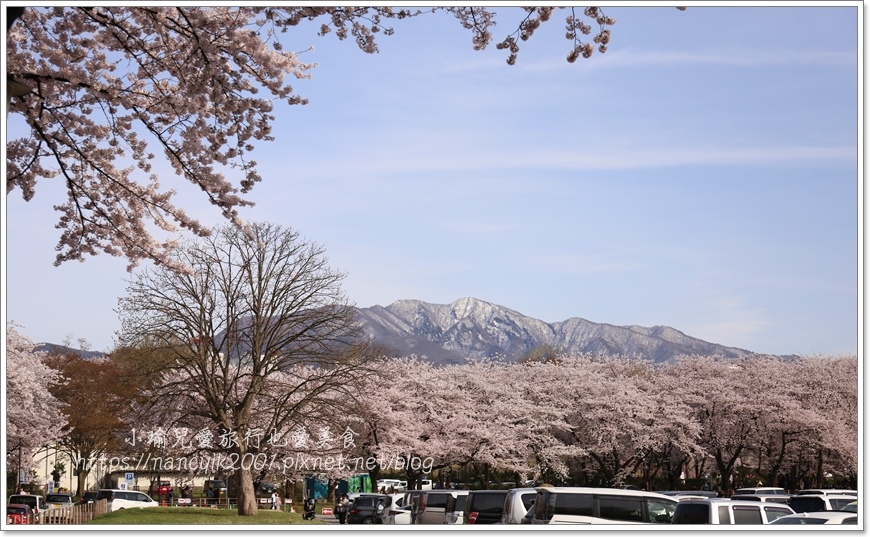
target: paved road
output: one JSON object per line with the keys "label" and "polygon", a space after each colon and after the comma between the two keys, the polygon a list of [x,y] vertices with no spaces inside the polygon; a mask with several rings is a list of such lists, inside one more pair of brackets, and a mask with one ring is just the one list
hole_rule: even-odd
{"label": "paved road", "polygon": [[326,524],[338,524],[339,522],[337,518],[333,515],[327,515],[315,514],[316,519]]}

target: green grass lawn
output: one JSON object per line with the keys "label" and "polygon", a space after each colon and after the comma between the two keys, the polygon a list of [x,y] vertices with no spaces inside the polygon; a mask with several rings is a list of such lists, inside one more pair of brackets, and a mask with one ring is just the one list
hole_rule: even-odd
{"label": "green grass lawn", "polygon": [[141,509],[124,509],[112,512],[86,523],[86,524],[131,525],[186,525],[191,524],[204,525],[277,525],[300,524],[322,524],[319,520],[303,521],[301,514],[263,509],[255,516],[238,516],[236,509],[216,509],[192,507],[156,507]]}

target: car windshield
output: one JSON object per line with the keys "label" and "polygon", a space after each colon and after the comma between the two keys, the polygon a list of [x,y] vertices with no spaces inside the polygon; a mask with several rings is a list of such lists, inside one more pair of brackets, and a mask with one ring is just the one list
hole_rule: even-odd
{"label": "car windshield", "polygon": [[857,502],[853,501],[841,509],[843,511],[855,513],[857,513]]}
{"label": "car windshield", "polygon": [[46,497],[46,501],[50,503],[71,503],[71,497],[68,495],[62,495],[64,494],[58,495],[51,494]]}
{"label": "car windshield", "polygon": [[37,508],[37,496],[14,495],[10,497],[9,502],[11,504],[25,504],[33,508]]}
{"label": "car windshield", "polygon": [[502,493],[483,493],[475,494],[473,500],[473,511],[478,512],[496,512],[500,513],[503,509],[506,492]]}
{"label": "car windshield", "polygon": [[26,514],[27,509],[23,507],[13,506],[8,506],[7,509],[7,514]]}

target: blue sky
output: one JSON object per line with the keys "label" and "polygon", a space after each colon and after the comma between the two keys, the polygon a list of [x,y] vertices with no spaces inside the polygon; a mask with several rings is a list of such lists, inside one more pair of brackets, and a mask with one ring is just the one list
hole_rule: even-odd
{"label": "blue sky", "polygon": [[[683,12],[667,7],[610,7],[604,13],[617,19],[608,53],[568,64],[562,11],[521,48],[517,66],[507,66],[502,50],[473,51],[470,34],[445,14],[394,23],[396,35],[381,38],[379,55],[364,55],[352,42],[315,36],[315,26],[282,36],[285,49],[306,50],[304,61],[318,63],[312,78],[293,85],[310,104],[276,109],[275,140],[254,151],[264,180],[250,195],[256,206],[243,212],[245,219],[277,222],[324,246],[332,266],[348,273],[344,287],[351,301],[364,308],[408,298],[443,304],[470,295],[548,322],[575,317],[617,325],[666,325],[703,340],[770,354],[832,354],[858,351],[859,204],[858,8],[852,3],[839,7],[691,7]],[[17,191],[5,201],[5,312],[33,340],[59,342],[67,335],[88,340],[94,350],[108,350],[120,325],[113,310],[126,285],[125,260],[103,256],[53,268],[57,233],[52,204],[63,195],[56,185],[43,181],[33,201],[24,204]],[[187,187],[175,183],[187,212],[210,224],[221,223],[217,212]],[[501,12],[495,38],[508,33],[519,12]],[[10,116],[9,137],[21,127]]]}

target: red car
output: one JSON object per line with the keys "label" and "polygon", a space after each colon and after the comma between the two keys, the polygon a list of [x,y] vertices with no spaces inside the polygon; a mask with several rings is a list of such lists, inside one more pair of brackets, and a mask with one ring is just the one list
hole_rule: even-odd
{"label": "red car", "polygon": [[169,481],[161,481],[158,486],[156,491],[157,495],[165,495],[172,491],[173,487]]}
{"label": "red car", "polygon": [[9,504],[7,507],[7,513],[6,524],[11,525],[29,524],[33,523],[33,511],[29,505],[23,504]]}

